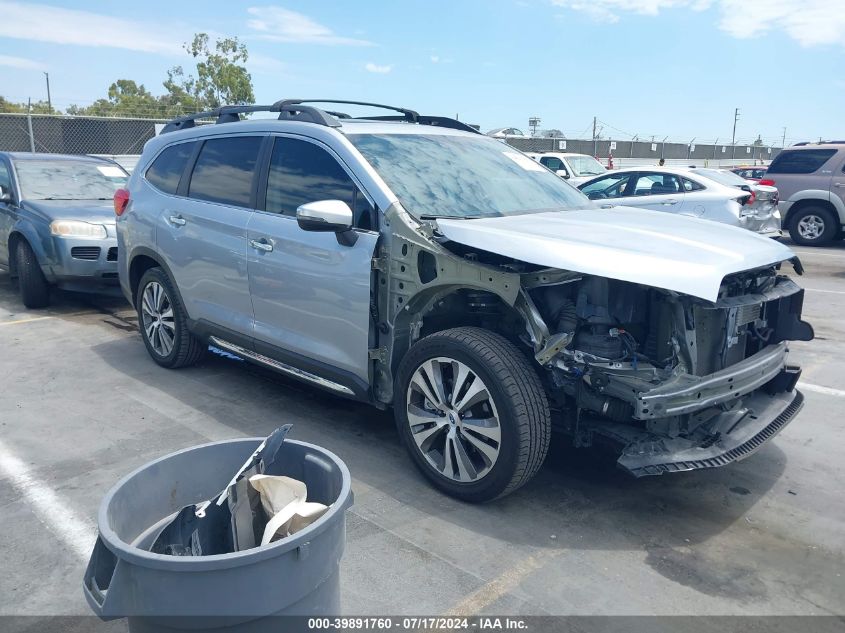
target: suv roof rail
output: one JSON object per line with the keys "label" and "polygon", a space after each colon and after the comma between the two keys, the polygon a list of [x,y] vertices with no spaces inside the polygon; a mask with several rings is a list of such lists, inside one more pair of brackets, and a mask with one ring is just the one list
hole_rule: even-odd
{"label": "suv roof rail", "polygon": [[809,141],[799,142],[792,145],[792,147],[804,146],[815,145],[840,145],[845,144],[845,140],[825,140],[816,142],[814,141]]}
{"label": "suv roof rail", "polygon": [[[169,121],[162,130],[161,134],[195,127],[198,119],[216,118],[216,124],[240,121],[240,114],[256,112],[279,112],[279,119],[307,121],[330,127],[340,127],[343,120],[403,121],[425,125],[444,127],[476,133],[481,133],[478,129],[452,118],[437,116],[422,115],[410,109],[376,103],[345,100],[319,99],[284,99],[269,105],[228,105],[206,111],[180,116]],[[352,117],[344,112],[325,110],[305,104],[316,103],[351,105],[358,105],[390,110],[400,113],[399,115],[368,117]]]}

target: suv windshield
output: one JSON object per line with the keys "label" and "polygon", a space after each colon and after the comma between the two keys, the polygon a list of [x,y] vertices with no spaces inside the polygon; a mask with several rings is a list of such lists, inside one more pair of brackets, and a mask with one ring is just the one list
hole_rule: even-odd
{"label": "suv windshield", "polygon": [[115,164],[104,161],[100,162],[92,162],[69,160],[19,160],[14,163],[19,182],[23,199],[36,200],[79,200],[112,199],[116,189],[125,186],[127,175],[122,168]]}
{"label": "suv windshield", "polygon": [[348,138],[373,166],[396,195],[405,209],[416,217],[474,218],[513,215],[553,210],[563,210],[587,207],[591,204],[585,196],[532,159],[492,138],[433,134],[353,134]]}
{"label": "suv windshield", "polygon": [[604,166],[593,157],[584,155],[585,156],[568,156],[566,159],[578,176],[586,176],[603,174],[607,171]]}

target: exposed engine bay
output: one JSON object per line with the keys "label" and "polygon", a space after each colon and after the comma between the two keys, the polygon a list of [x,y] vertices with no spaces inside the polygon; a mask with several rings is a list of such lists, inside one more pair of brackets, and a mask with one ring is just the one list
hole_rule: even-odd
{"label": "exposed engine bay", "polygon": [[[504,335],[536,361],[552,411],[552,424],[572,437],[576,447],[610,442],[621,454],[618,464],[636,476],[722,465],[748,456],[795,417],[804,399],[795,389],[801,369],[788,363],[788,340],[812,340],[812,326],[800,320],[804,291],[779,269],[789,261],[801,275],[801,264],[787,248],[760,237],[747,256],[732,255],[724,248],[661,233],[650,233],[651,248],[640,248],[627,239],[608,248],[605,234],[600,247],[585,249],[582,242],[547,236],[551,222],[572,222],[577,228],[596,217],[571,213],[518,219],[500,218],[423,225],[391,238],[390,258],[377,266],[388,275],[390,292],[382,294],[373,314],[387,315],[381,331],[394,331],[387,357],[397,355],[425,335],[452,327],[471,324]],[[390,374],[376,362],[376,383],[385,402],[390,395]],[[627,216],[620,214],[613,228],[618,233]],[[773,262],[741,269],[750,262]],[[729,234],[745,244],[748,236]],[[546,262],[567,265],[550,268]],[[679,275],[680,268],[694,279]]]}

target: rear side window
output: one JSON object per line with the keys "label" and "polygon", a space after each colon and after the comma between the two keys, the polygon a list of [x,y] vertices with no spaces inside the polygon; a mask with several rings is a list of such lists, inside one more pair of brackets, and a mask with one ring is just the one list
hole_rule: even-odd
{"label": "rear side window", "polygon": [[812,149],[810,150],[801,150],[783,151],[774,159],[768,169],[768,174],[806,174],[815,172],[820,168],[836,153],[836,149]]}
{"label": "rear side window", "polygon": [[189,142],[171,146],[163,150],[154,161],[147,171],[146,176],[147,181],[165,193],[175,194],[186,165],[195,147],[195,143]]}
{"label": "rear side window", "polygon": [[295,139],[278,137],[275,141],[270,161],[265,207],[266,211],[294,216],[298,207],[306,203],[331,199],[346,202],[353,211],[354,223],[357,228],[372,228],[372,207],[337,160],[325,150],[312,143]]}
{"label": "rear side window", "polygon": [[262,138],[257,136],[244,136],[206,140],[201,150],[192,173],[188,194],[192,198],[236,206],[247,207],[251,205],[252,182]]}

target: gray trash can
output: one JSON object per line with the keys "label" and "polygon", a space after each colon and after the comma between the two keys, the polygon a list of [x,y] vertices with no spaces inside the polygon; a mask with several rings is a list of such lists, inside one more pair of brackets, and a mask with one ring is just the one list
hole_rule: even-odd
{"label": "gray trash can", "polygon": [[284,441],[268,474],[289,476],[307,483],[308,500],[332,506],[319,520],[292,536],[263,547],[228,554],[199,557],[154,554],[147,550],[163,526],[183,507],[216,496],[262,441],[262,437],[213,443],[182,450],[141,467],[116,484],[101,503],[98,519],[99,535],[84,577],[84,592],[90,607],[104,620],[127,617],[131,632],[200,629],[204,630],[247,631],[287,630],[270,616],[326,616],[340,613],[339,563],[345,547],[345,512],[352,504],[351,480],[347,466],[334,454],[317,446],[293,440]]}

